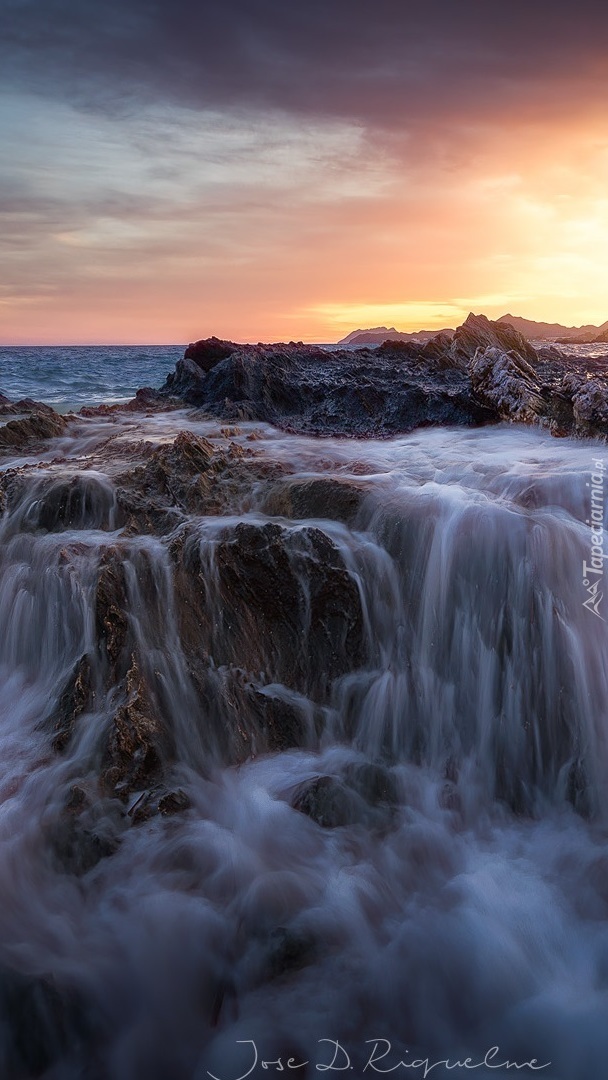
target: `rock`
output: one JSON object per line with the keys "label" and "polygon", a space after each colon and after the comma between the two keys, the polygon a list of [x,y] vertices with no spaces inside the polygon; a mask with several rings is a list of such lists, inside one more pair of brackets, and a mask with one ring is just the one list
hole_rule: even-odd
{"label": "rock", "polygon": [[186,793],[180,788],[169,790],[165,787],[159,787],[143,793],[128,811],[129,816],[134,824],[140,824],[150,820],[158,815],[166,817],[181,813],[191,808],[191,802]]}
{"label": "rock", "polygon": [[53,747],[59,753],[65,749],[73,733],[75,725],[81,715],[92,707],[95,699],[90,661],[89,656],[83,655],[76,664],[66,683],[56,706],[50,719],[50,726],[54,732]]}
{"label": "rock", "polygon": [[334,828],[356,824],[365,812],[365,804],[356,793],[331,776],[321,776],[300,786],[296,792],[292,802],[293,808],[309,817],[323,828]]}
{"label": "rock", "polygon": [[483,402],[494,408],[501,419],[506,420],[530,423],[545,415],[545,406],[534,371],[523,357],[518,352],[505,352],[496,347],[492,346],[482,350],[478,349],[470,363],[471,382],[473,391]]}
{"label": "rock", "polygon": [[115,801],[101,796],[98,791],[89,794],[80,786],[74,785],[70,790],[59,816],[46,831],[47,839],[58,867],[64,872],[78,876],[86,874],[102,860],[114,854],[119,848],[124,827],[124,818]]}
{"label": "rock", "polygon": [[274,486],[264,501],[262,508],[263,512],[272,516],[281,516],[294,519],[321,519],[341,521],[352,526],[356,520],[367,492],[364,485],[350,480],[343,480],[332,478],[319,478],[305,481],[299,480],[288,480]]}
{"label": "rock", "polygon": [[387,769],[369,763],[358,765],[350,765],[345,771],[343,778],[326,775],[319,776],[298,786],[290,804],[296,810],[308,816],[323,828],[335,828],[343,826],[358,825],[368,828],[386,830],[393,822],[393,811],[398,802],[397,786]]}
{"label": "rock", "polygon": [[205,373],[190,360],[179,361],[175,372],[160,391],[170,400],[180,399],[228,421],[258,420],[272,423],[286,430],[316,434],[344,434],[366,437],[408,432],[417,427],[432,424],[479,424],[495,419],[493,413],[471,396],[469,375],[452,363],[443,366],[420,358],[422,346],[405,341],[378,350],[360,349],[329,352],[315,346],[290,345],[244,346],[230,344],[231,353]]}
{"label": "rock", "polygon": [[212,337],[208,339],[203,339],[189,345],[186,350],[184,356],[184,360],[191,360],[198,368],[207,373],[218,363],[232,354],[237,347],[235,343],[221,340],[216,337]]}
{"label": "rock", "polygon": [[464,323],[457,328],[450,345],[450,355],[455,362],[465,367],[474,357],[478,349],[485,350],[494,348],[506,353],[515,352],[529,364],[534,364],[538,357],[535,349],[520,333],[507,323],[493,322],[482,315],[470,313]]}
{"label": "rock", "polygon": [[95,615],[95,631],[101,658],[113,679],[118,675],[126,673],[126,666],[122,672],[117,672],[117,666],[128,645],[129,623],[128,613],[129,607],[125,573],[120,551],[117,547],[109,547],[102,555],[96,592]]}
{"label": "rock", "polygon": [[364,653],[363,621],[357,585],[346,569],[337,548],[320,529],[308,528],[295,532],[273,524],[257,525],[241,523],[217,546],[215,556],[223,621],[222,632],[214,637],[209,650],[218,662],[236,664],[250,671],[264,671],[269,682],[278,682],[304,693],[326,697],[331,680],[361,664]]}
{"label": "rock", "polygon": [[106,742],[102,765],[102,787],[110,793],[126,801],[132,792],[154,786],[162,777],[165,764],[171,755],[171,734],[166,724],[158,715],[134,654],[125,679],[125,699],[114,714]]}
{"label": "rock", "polygon": [[57,413],[49,406],[27,399],[19,402],[1,406],[0,411],[1,415],[18,415],[18,418],[7,421],[0,429],[0,449],[13,450],[31,449],[39,443],[49,439],[58,437],[64,433],[68,423],[65,417]]}
{"label": "rock", "polygon": [[572,402],[574,419],[579,430],[590,435],[608,435],[608,383],[593,377],[578,384],[573,393]]}

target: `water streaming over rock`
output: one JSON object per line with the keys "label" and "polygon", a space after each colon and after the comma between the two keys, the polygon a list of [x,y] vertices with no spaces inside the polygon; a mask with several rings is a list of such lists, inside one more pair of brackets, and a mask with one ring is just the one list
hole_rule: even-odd
{"label": "water streaming over rock", "polygon": [[361,1076],[375,1039],[391,1040],[391,1054],[367,1074],[405,1060],[395,1075],[424,1075],[416,1059],[480,1061],[497,1044],[501,1054],[475,1070],[477,1076],[513,1075],[499,1060],[551,1062],[540,1075],[576,1080],[600,1076],[608,1049],[605,1020],[608,995],[607,717],[608,671],[606,623],[583,606],[582,565],[589,551],[589,478],[603,446],[555,440],[531,430],[429,431],[381,443],[298,438],[255,424],[224,432],[193,414],[176,414],[73,422],[68,434],[27,464],[3,465],[0,564],[0,799],[0,1075],[10,1077],[236,1080],[252,1066],[252,1042],[267,1061],[308,1060],[301,1077],[330,1061],[336,1040]]}

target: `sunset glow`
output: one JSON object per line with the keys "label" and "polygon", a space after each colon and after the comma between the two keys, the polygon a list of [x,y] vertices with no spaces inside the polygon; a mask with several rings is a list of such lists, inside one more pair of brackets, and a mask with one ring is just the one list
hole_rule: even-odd
{"label": "sunset glow", "polygon": [[[180,342],[213,333],[234,339],[331,341],[357,327],[386,324],[405,330],[456,325],[471,309],[496,317],[505,312],[575,325],[608,318],[608,125],[603,107],[606,71],[592,18],[572,34],[566,11],[552,5],[551,24],[535,40],[536,17],[515,4],[507,38],[498,18],[473,4],[453,5],[442,22],[418,13],[415,36],[401,5],[379,4],[377,35],[369,37],[364,5],[335,5],[335,22],[326,15],[324,46],[316,45],[312,30],[323,15],[321,4],[309,8],[310,39],[285,5],[261,4],[258,30],[234,39],[215,3],[202,16],[179,4],[166,48],[159,48],[161,31],[142,2],[127,4],[133,20],[122,24],[119,6],[106,5],[102,29],[75,20],[67,0],[57,0],[53,35],[44,37],[31,4],[15,9],[7,41],[1,119],[0,342]],[[188,37],[197,28],[223,47],[223,67],[193,51]],[[118,33],[137,36],[141,52],[134,67],[115,48]],[[92,32],[102,35],[96,52],[86,53]],[[60,64],[69,37],[71,62]],[[73,57],[87,54],[85,69]],[[569,63],[557,63],[566,47]]]}

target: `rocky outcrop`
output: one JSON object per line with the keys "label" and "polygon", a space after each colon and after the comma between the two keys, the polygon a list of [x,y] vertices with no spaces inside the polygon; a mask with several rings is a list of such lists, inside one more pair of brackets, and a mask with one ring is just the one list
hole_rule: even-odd
{"label": "rocky outcrop", "polygon": [[200,542],[195,528],[179,536],[172,546],[181,640],[193,667],[203,658],[212,657],[215,667],[233,668],[246,672],[255,683],[262,671],[264,684],[279,684],[322,703],[328,700],[332,681],[363,662],[365,651],[363,617],[357,584],[348,572],[338,550],[326,534],[314,527],[291,529],[274,523],[258,524],[243,522],[224,528],[212,548]]}
{"label": "rocky outcrop", "polygon": [[529,423],[536,421],[546,414],[545,403],[541,395],[535,372],[523,357],[516,351],[505,352],[494,346],[476,350],[470,365],[471,381],[474,394],[491,407],[495,408],[501,419]]}
{"label": "rocky outcrop", "polygon": [[67,420],[47,405],[27,399],[12,403],[5,400],[0,404],[0,452],[35,449],[41,442],[62,435],[67,427]]}
{"label": "rocky outcrop", "polygon": [[[534,348],[510,322],[494,322],[472,312],[454,334],[441,333],[423,342],[389,339],[376,349],[362,348],[330,351],[297,343],[249,346],[212,338],[193,344],[159,393],[168,403],[185,402],[229,421],[263,420],[289,431],[325,435],[380,437],[407,433],[418,427],[485,424],[503,420],[541,424],[557,435],[608,436],[604,402],[608,400],[608,356],[591,359],[565,355],[552,347]],[[597,380],[575,401],[567,378],[574,372],[586,382],[590,375]]]}
{"label": "rocky outcrop", "polygon": [[450,344],[449,354],[455,363],[466,368],[478,350],[494,349],[500,352],[516,352],[523,360],[533,364],[537,359],[536,351],[519,332],[507,323],[493,322],[484,316],[471,313],[462,325],[457,328]]}
{"label": "rocky outcrop", "polygon": [[445,365],[421,355],[422,346],[397,342],[378,350],[361,349],[329,352],[318,347],[298,345],[244,346],[223,342],[223,350],[229,354],[215,361],[207,371],[190,359],[181,361],[161,391],[169,400],[177,398],[230,421],[263,420],[287,430],[321,435],[386,436],[430,425],[475,425],[495,420],[492,411],[472,397],[468,372],[459,370],[452,361]]}

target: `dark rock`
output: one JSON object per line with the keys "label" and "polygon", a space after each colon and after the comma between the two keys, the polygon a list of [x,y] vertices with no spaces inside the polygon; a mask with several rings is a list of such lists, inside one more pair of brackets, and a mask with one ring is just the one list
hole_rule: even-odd
{"label": "dark rock", "polygon": [[299,786],[292,799],[293,808],[308,816],[323,828],[332,828],[355,824],[383,831],[390,827],[394,816],[394,809],[399,803],[398,785],[387,768],[370,763],[351,763],[345,770],[341,778],[325,775],[320,776]]}
{"label": "dark rock", "polygon": [[355,824],[359,822],[365,807],[363,800],[353,791],[331,776],[321,776],[300,786],[292,801],[293,808],[309,817],[323,828],[333,828]]}
{"label": "dark rock", "polygon": [[95,618],[96,635],[102,659],[113,673],[118,661],[127,648],[129,627],[127,589],[125,572],[119,549],[111,546],[104,553],[101,560],[96,593]]}
{"label": "dark rock", "polygon": [[322,531],[314,528],[294,532],[273,524],[259,525],[241,523],[236,526],[232,534],[217,545],[216,556],[224,630],[213,642],[210,651],[218,661],[235,663],[251,671],[264,671],[269,681],[281,683],[308,694],[313,688],[324,697],[332,680],[361,663],[364,655],[363,622],[357,585],[346,569],[337,548]]}
{"label": "dark rock", "polygon": [[182,789],[169,790],[165,787],[160,787],[143,793],[128,811],[129,816],[134,824],[140,824],[150,820],[158,815],[166,817],[181,813],[191,808],[190,799]]}
{"label": "dark rock", "polygon": [[132,655],[131,664],[125,679],[125,701],[115,711],[107,738],[102,765],[102,784],[105,790],[127,801],[131,792],[154,786],[162,778],[164,766],[171,754],[171,736],[166,725],[158,715],[147,686],[142,676],[136,660]]}
{"label": "dark rock", "polygon": [[0,410],[5,415],[13,415],[18,414],[19,418],[7,421],[0,429],[0,449],[13,450],[31,449],[36,445],[49,439],[58,437],[65,432],[68,422],[65,417],[57,413],[51,408],[41,403],[32,402],[27,399],[7,406],[3,405]]}
{"label": "dark rock", "polygon": [[170,400],[176,397],[230,421],[263,420],[288,430],[320,434],[338,434],[378,436],[410,431],[417,427],[432,424],[479,424],[495,419],[493,412],[471,397],[469,375],[452,363],[447,366],[419,359],[422,346],[407,342],[377,350],[361,349],[330,352],[314,346],[289,345],[253,346],[230,346],[232,351],[206,374],[190,360],[181,361],[161,391]]}
{"label": "dark rock", "polygon": [[264,501],[262,508],[264,513],[273,516],[280,516],[296,519],[323,519],[341,521],[349,525],[354,524],[366,495],[366,490],[364,485],[351,480],[342,480],[328,477],[309,480],[288,480],[273,487]]}
{"label": "dark rock", "polygon": [[76,664],[64,687],[58,702],[50,719],[50,723],[54,733],[53,748],[60,752],[65,749],[72,735],[78,719],[82,714],[90,709],[94,701],[93,683],[89,657],[84,655]]}
{"label": "dark rock", "polygon": [[384,805],[395,806],[399,803],[399,788],[394,776],[385,766],[372,763],[364,763],[358,764],[350,763],[344,773],[344,781],[356,791],[372,806]]}
{"label": "dark rock", "polygon": [[212,337],[208,339],[203,339],[189,345],[184,353],[184,359],[193,361],[196,366],[206,373],[210,371],[215,365],[232,354],[237,347],[235,343],[221,340],[216,337]]}
{"label": "dark rock", "polygon": [[124,828],[124,817],[116,801],[105,798],[96,791],[87,791],[79,785],[73,785],[69,790],[63,806],[58,816],[46,828],[46,836],[56,864],[61,871],[79,876],[86,874],[102,860],[114,854],[120,845],[120,835]]}

